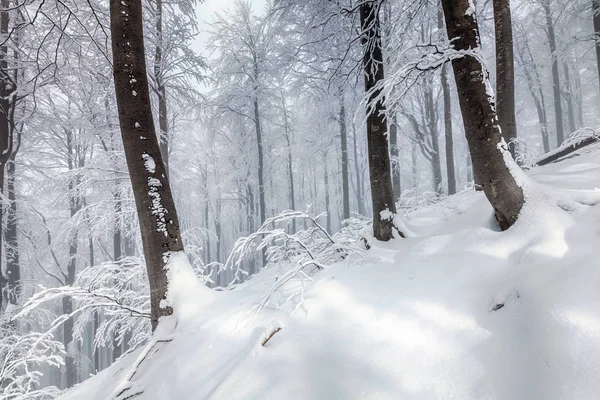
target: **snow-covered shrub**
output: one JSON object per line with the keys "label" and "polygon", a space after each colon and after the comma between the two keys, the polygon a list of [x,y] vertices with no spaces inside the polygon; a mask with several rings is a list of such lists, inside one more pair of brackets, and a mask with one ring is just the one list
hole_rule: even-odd
{"label": "snow-covered shrub", "polygon": [[418,207],[428,206],[442,201],[445,197],[444,195],[436,192],[430,191],[426,191],[422,192],[415,188],[411,188],[403,191],[399,200],[397,203],[397,209],[410,209]]}
{"label": "snow-covered shrub", "polygon": [[[322,215],[313,216],[304,212],[287,210],[265,221],[261,228],[249,236],[238,239],[225,264],[221,266],[221,270],[230,269],[234,271],[234,279],[233,284],[241,282],[243,277],[249,273],[242,268],[244,258],[258,251],[265,251],[267,263],[263,268],[279,267],[281,274],[277,278],[275,283],[265,295],[257,308],[258,313],[271,299],[274,293],[293,279],[299,279],[301,289],[285,300],[298,296],[302,299],[305,282],[312,280],[311,275],[327,266],[356,255],[361,256],[364,251],[364,245],[360,243],[361,233],[370,221],[362,218],[350,218],[339,233],[332,235],[317,221]],[[295,232],[290,232],[289,225],[292,220],[297,220],[297,226],[303,226],[302,222],[308,221],[310,225],[305,229],[301,229]]]}
{"label": "snow-covered shrub", "polygon": [[60,368],[64,363],[64,348],[62,344],[54,339],[52,333],[44,333],[32,332],[28,327],[21,329],[17,328],[15,323],[8,321],[8,314],[4,314],[0,321],[0,398],[8,400],[49,400],[58,397],[61,391],[53,386],[40,387],[40,379],[43,374],[42,369]]}

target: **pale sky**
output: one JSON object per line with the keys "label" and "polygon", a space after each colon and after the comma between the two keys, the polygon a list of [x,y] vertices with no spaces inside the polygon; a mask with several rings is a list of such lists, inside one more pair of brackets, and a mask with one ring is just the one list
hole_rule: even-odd
{"label": "pale sky", "polygon": [[[196,13],[200,28],[200,33],[197,37],[196,41],[193,45],[194,50],[199,53],[204,53],[206,40],[207,40],[207,35],[205,31],[206,27],[206,22],[211,22],[213,19],[215,11],[216,12],[232,7],[236,0],[205,0],[196,7]],[[257,13],[261,13],[264,9],[267,0],[251,0],[254,9]]]}

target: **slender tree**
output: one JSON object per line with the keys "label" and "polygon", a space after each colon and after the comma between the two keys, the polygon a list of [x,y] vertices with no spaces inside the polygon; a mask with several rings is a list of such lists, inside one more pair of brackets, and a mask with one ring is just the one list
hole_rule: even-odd
{"label": "slender tree", "polygon": [[388,241],[394,237],[393,232],[394,228],[393,221],[388,216],[382,215],[382,212],[396,213],[390,170],[390,161],[387,137],[387,128],[385,118],[385,103],[379,98],[380,92],[378,86],[384,79],[383,57],[381,42],[381,34],[379,18],[380,1],[374,2],[363,2],[360,6],[360,17],[362,34],[361,41],[364,49],[363,62],[365,89],[367,96],[367,129],[369,166],[373,213],[373,229],[375,238],[382,241]]}
{"label": "slender tree", "polygon": [[339,117],[340,131],[341,153],[341,158],[342,162],[341,166],[342,180],[342,202],[343,206],[342,211],[342,219],[345,220],[350,218],[350,209],[349,186],[348,158],[347,134],[345,105],[343,92],[340,93],[340,108]]}
{"label": "slender tree", "polygon": [[479,32],[475,11],[471,0],[442,0],[448,37],[456,39],[452,42],[455,50],[468,53],[452,61],[462,115],[476,180],[480,183],[485,194],[495,211],[495,215],[502,230],[507,229],[514,224],[524,203],[523,191],[511,173],[499,146],[502,140],[493,98],[489,97],[489,79],[480,59]]}
{"label": "slender tree", "polygon": [[508,145],[512,156],[515,157],[515,145],[514,141],[517,137],[517,132],[515,116],[515,86],[512,24],[510,0],[493,0],[496,52],[496,82],[497,112],[501,129],[502,136]]}
{"label": "slender tree", "polygon": [[596,63],[597,65],[598,81],[600,85],[600,0],[592,0],[593,25],[595,36]]}
{"label": "slender tree", "polygon": [[548,42],[552,60],[552,75],[553,85],[554,105],[556,125],[556,132],[557,146],[559,146],[563,143],[564,139],[563,117],[561,97],[561,91],[559,71],[558,60],[558,55],[556,49],[556,40],[550,4],[550,0],[543,0],[542,5],[545,14]]}
{"label": "slender tree", "polygon": [[166,295],[168,284],[166,267],[171,252],[183,251],[183,243],[181,239],[177,214],[153,122],[146,69],[142,16],[142,0],[110,0],[110,20],[115,88],[121,133],[138,215],[143,247],[150,286],[151,304],[151,322],[153,330],[157,327],[160,317],[172,314],[172,308],[160,305]]}

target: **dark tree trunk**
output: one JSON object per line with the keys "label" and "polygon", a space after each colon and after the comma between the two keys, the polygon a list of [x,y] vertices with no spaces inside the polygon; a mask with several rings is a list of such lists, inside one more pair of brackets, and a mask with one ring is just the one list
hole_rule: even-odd
{"label": "dark tree trunk", "polygon": [[354,166],[356,181],[356,196],[358,213],[363,216],[366,214],[364,208],[364,196],[363,192],[362,179],[360,171],[359,162],[358,148],[356,127],[354,122],[352,123],[353,133],[353,148],[354,162]]}
{"label": "dark tree trunk", "polygon": [[443,193],[442,182],[441,159],[440,155],[439,140],[437,128],[437,122],[436,109],[433,98],[433,82],[431,79],[428,86],[425,91],[425,111],[427,123],[427,129],[431,138],[431,144],[432,152],[430,153],[433,179],[433,189],[438,193]]}
{"label": "dark tree trunk", "polygon": [[441,77],[442,83],[444,107],[444,116],[445,138],[446,162],[448,189],[448,195],[452,195],[456,193],[456,181],[454,159],[453,138],[452,115],[452,110],[450,88],[448,81],[447,64],[442,65]]}
{"label": "dark tree trunk", "polygon": [[[7,251],[6,252],[7,273],[8,277],[9,302],[14,305],[17,305],[21,294],[21,276],[20,261],[17,232],[17,208],[15,184],[16,174],[16,165],[15,161],[19,145],[11,154],[7,167],[7,193],[9,203],[7,209],[6,238]],[[10,125],[14,127],[14,122]],[[19,143],[20,145],[20,133],[19,135]],[[14,129],[11,129],[14,134]]]}
{"label": "dark tree trunk", "polygon": [[[14,86],[10,74],[8,62],[8,46],[4,45],[0,47],[0,192],[4,194],[4,185],[6,165],[12,152],[12,138],[10,120],[12,112],[12,103],[11,96],[14,90]],[[4,38],[8,37],[9,27],[9,16],[10,0],[0,0],[0,36]],[[2,310],[2,302],[10,297],[7,292],[9,288],[1,272],[0,273],[0,310]],[[0,228],[2,227],[4,208],[5,205],[0,200]],[[0,260],[2,259],[2,229],[0,229]]]}
{"label": "dark tree trunk", "polygon": [[[326,222],[327,231],[331,233],[331,213],[330,208],[329,185],[329,178],[328,171],[327,156],[325,152],[323,155],[323,160],[324,182],[325,200]],[[317,195],[315,192],[315,198]],[[316,184],[316,179],[315,182]],[[316,193],[316,188],[315,191]]]}
{"label": "dark tree trunk", "polygon": [[[288,115],[287,106],[284,98],[283,105],[285,125],[285,138],[288,151],[288,161],[287,165],[288,169],[289,189],[289,204],[291,210],[295,210],[295,190],[294,183],[293,162],[291,142],[291,132],[288,119]],[[292,232],[295,233],[296,231],[296,221],[294,218],[292,221]]]}
{"label": "dark tree trunk", "polygon": [[388,211],[392,214],[396,213],[390,170],[390,162],[387,138],[387,130],[385,118],[385,104],[381,101],[373,101],[382,91],[376,87],[384,80],[383,57],[381,43],[381,35],[379,19],[379,3],[364,2],[360,7],[360,16],[362,35],[364,80],[368,103],[367,114],[367,127],[369,166],[373,215],[373,230],[375,238],[382,241],[388,241],[394,237],[393,232],[394,228],[392,220],[382,218],[381,212]]}
{"label": "dark tree trunk", "polygon": [[[114,203],[114,216],[113,239],[113,261],[118,262],[122,257],[121,245],[122,241],[122,236],[120,224],[119,220],[121,212],[121,202],[118,185],[113,195]],[[114,363],[122,354],[122,344],[119,344],[117,339],[115,337],[113,340],[112,357]]]}
{"label": "dark tree trunk", "polygon": [[515,114],[514,58],[513,49],[512,21],[511,16],[510,0],[493,0],[496,52],[496,81],[497,103],[497,112],[501,129],[502,136],[508,145],[512,156],[515,158],[515,145],[514,141],[517,137]]}
{"label": "dark tree trunk", "polygon": [[167,271],[165,269],[170,253],[184,250],[179,230],[179,223],[153,121],[146,70],[143,30],[142,7],[141,0],[110,0],[110,18],[115,87],[119,119],[125,153],[137,210],[150,287],[152,330],[156,328],[160,317],[172,314],[173,308],[160,306],[161,301],[165,298],[168,287]]}
{"label": "dark tree trunk", "polygon": [[573,101],[573,92],[571,84],[569,69],[568,63],[565,60],[563,63],[565,82],[565,96],[567,103],[567,110],[569,125],[570,133],[575,132],[576,130],[575,113]]}
{"label": "dark tree trunk", "polygon": [[163,13],[162,6],[163,0],[156,0],[156,10],[157,14],[156,29],[156,42],[154,66],[154,75],[156,87],[156,92],[158,99],[159,123],[159,145],[166,171],[169,172],[169,143],[168,120],[167,102],[166,97],[166,91],[163,74],[163,34],[162,19]]}
{"label": "dark tree trunk", "polygon": [[[98,348],[93,347],[93,365],[94,373],[98,373],[101,369],[100,362],[100,353]],[[95,311],[93,315],[92,328],[92,337],[94,341],[100,324],[100,317],[98,311]],[[90,236],[88,239],[89,254],[90,260],[90,266],[95,266],[95,257],[94,252],[93,239],[90,234]]]}
{"label": "dark tree trunk", "polygon": [[[264,163],[261,122],[259,110],[258,99],[254,98],[253,104],[254,108],[254,117],[256,138],[257,142],[258,162],[258,179],[260,223],[262,225],[266,219],[266,205],[265,196],[264,173]],[[266,265],[266,254],[264,250],[262,252],[262,265]]]}
{"label": "dark tree trunk", "polygon": [[[456,181],[454,159],[453,137],[452,116],[452,110],[450,86],[448,78],[448,64],[443,64],[441,71],[441,80],[444,108],[444,123],[445,141],[446,163],[448,191],[448,195],[452,195],[456,193]],[[444,40],[446,36],[444,33],[444,20],[442,8],[440,7],[438,11],[438,27],[440,31],[440,34]]]}
{"label": "dark tree trunk", "polygon": [[412,183],[412,187],[413,189],[417,189],[418,185],[418,175],[417,162],[418,164],[417,155],[417,144],[413,141],[411,145],[411,169]]}
{"label": "dark tree trunk", "polygon": [[595,40],[596,40],[595,44],[596,54],[597,68],[599,83],[600,85],[600,0],[592,0],[593,23],[594,31],[596,36]]}
{"label": "dark tree trunk", "polygon": [[[474,174],[494,210],[501,229],[505,230],[515,223],[524,202],[523,189],[519,187],[511,173],[498,146],[502,139],[493,102],[489,100],[486,86],[490,85],[487,73],[477,59],[470,55],[452,61],[466,135],[473,164]],[[457,39],[452,43],[457,51],[479,51],[479,32],[475,12],[470,8],[471,0],[442,0],[448,37]]]}
{"label": "dark tree trunk", "polygon": [[562,112],[561,91],[558,62],[558,55],[556,51],[556,42],[554,28],[549,0],[544,0],[542,3],[545,15],[549,47],[552,59],[552,69],[553,87],[554,103],[556,126],[557,147],[563,143],[564,139],[563,116]]}
{"label": "dark tree trunk", "polygon": [[401,194],[401,181],[399,152],[398,139],[398,128],[397,117],[395,111],[391,120],[390,129],[390,140],[391,163],[392,183],[393,187],[394,199],[396,201],[400,198]]}
{"label": "dark tree trunk", "polygon": [[[68,188],[68,194],[70,214],[72,220],[81,209],[82,201],[79,187],[80,181],[79,172],[75,173],[73,171],[84,166],[84,157],[79,150],[79,145],[74,143],[73,132],[65,129],[67,150],[67,159],[68,169],[72,175],[69,179]],[[67,387],[71,387],[77,383],[78,377],[76,363],[75,359],[69,349],[73,340],[74,317],[71,317],[65,321],[63,328],[63,343],[67,352],[65,359],[66,379],[66,383]],[[65,280],[65,286],[71,286],[74,284],[76,273],[78,246],[78,230],[76,227],[69,235],[69,255]],[[71,296],[65,296],[62,301],[63,307],[63,314],[70,315],[73,311],[73,302]]]}
{"label": "dark tree trunk", "polygon": [[342,201],[343,205],[342,220],[350,219],[350,206],[349,183],[348,160],[347,132],[346,123],[346,117],[344,97],[343,92],[340,95],[340,108],[339,121],[340,127],[341,149],[341,158],[342,162],[341,166],[342,182]]}

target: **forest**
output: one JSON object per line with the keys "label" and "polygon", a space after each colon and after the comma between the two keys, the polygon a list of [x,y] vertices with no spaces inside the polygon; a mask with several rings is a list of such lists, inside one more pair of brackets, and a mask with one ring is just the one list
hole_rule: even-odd
{"label": "forest", "polygon": [[600,0],[0,0],[0,400],[96,399],[380,399],[547,400],[600,398],[600,271],[595,261],[600,229]]}

